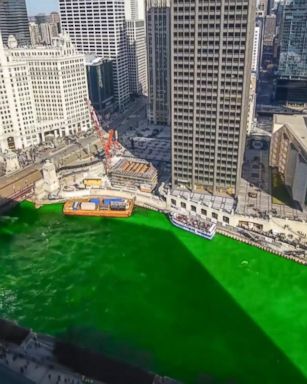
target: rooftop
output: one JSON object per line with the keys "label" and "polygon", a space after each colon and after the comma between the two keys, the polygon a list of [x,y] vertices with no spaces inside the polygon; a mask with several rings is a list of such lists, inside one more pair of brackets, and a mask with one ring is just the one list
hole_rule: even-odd
{"label": "rooftop", "polygon": [[152,176],[156,171],[152,164],[142,160],[130,159],[121,159],[121,160],[117,162],[111,170],[112,173],[116,172],[117,173],[121,173],[125,175],[144,176],[144,177],[148,176]]}
{"label": "rooftop", "polygon": [[287,115],[275,114],[273,122],[273,133],[283,126],[287,127],[292,134],[297,140],[301,144],[305,151],[307,151],[307,115],[303,115],[299,114],[295,115]]}

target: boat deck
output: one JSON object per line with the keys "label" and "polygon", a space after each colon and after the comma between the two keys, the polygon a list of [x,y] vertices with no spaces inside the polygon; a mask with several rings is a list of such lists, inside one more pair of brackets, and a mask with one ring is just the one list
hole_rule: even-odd
{"label": "boat deck", "polygon": [[[65,215],[78,216],[85,216],[108,217],[128,217],[132,214],[134,206],[134,201],[131,199],[124,199],[128,204],[127,209],[120,210],[118,209],[111,209],[110,207],[103,204],[103,200],[114,199],[113,197],[105,196],[101,197],[100,195],[99,197],[91,196],[92,197],[68,200],[64,205],[63,211]],[[94,199],[99,200],[99,204],[97,205],[95,209],[80,209],[82,208],[75,209],[74,206],[75,203],[79,203],[80,205],[83,203],[90,203]]]}

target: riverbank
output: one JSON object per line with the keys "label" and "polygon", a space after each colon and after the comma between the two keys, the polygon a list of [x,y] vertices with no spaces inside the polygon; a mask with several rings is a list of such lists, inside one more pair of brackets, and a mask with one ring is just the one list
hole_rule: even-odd
{"label": "riverbank", "polygon": [[[218,232],[233,239],[253,246],[303,265],[307,265],[307,257],[297,257],[294,255],[289,255],[285,253],[292,249],[288,243],[279,242],[275,240],[274,242],[268,242],[268,239],[262,236],[260,241],[254,241],[249,238],[244,237],[244,235],[238,231],[238,228],[224,225],[218,225]],[[102,192],[104,194],[118,197],[131,198],[135,199],[135,204],[140,207],[168,214],[170,211],[163,200],[150,194],[123,191],[107,190]],[[44,205],[48,205],[58,203],[64,203],[69,196],[73,196],[77,198],[74,194],[67,192],[62,199],[55,200],[33,201],[36,207],[38,208]],[[250,234],[250,237],[255,236],[255,232],[245,229],[244,232]],[[84,196],[84,190],[79,196]],[[90,191],[87,191],[87,195],[90,196]],[[280,250],[275,246],[279,245]],[[294,247],[292,251],[296,251]]]}

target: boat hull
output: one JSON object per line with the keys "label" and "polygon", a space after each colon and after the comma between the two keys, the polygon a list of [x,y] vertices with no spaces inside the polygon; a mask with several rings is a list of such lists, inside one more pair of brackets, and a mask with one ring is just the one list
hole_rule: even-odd
{"label": "boat hull", "polygon": [[134,205],[134,200],[128,200],[128,208],[123,210],[109,209],[96,209],[92,210],[82,209],[73,209],[73,205],[75,202],[82,203],[87,203],[90,199],[76,199],[74,200],[69,200],[64,204],[63,213],[68,216],[78,216],[97,217],[120,218],[127,218],[131,216],[133,211]]}
{"label": "boat hull", "polygon": [[198,236],[202,237],[209,240],[212,240],[215,235],[215,231],[211,233],[204,232],[192,227],[184,225],[171,216],[170,215],[170,219],[172,223],[172,224],[181,229],[194,234]]}

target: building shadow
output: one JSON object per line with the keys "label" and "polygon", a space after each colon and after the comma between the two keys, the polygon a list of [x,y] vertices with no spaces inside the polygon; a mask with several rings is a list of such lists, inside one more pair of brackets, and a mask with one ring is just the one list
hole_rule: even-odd
{"label": "building shadow", "polygon": [[[58,336],[67,341],[121,358],[122,360],[144,368],[144,360],[141,356],[146,356],[147,362],[145,368],[177,379],[185,383],[242,383],[246,384],[271,383],[285,384],[289,383],[306,384],[306,378],[286,355],[239,305],[216,279],[194,257],[171,231],[136,226],[135,231],[141,231],[143,237],[148,239],[147,247],[164,256],[146,260],[146,268],[144,272],[150,280],[150,285],[138,286],[132,282],[123,280],[117,282],[122,288],[118,290],[116,300],[129,306],[117,307],[118,315],[127,325],[136,322],[135,337],[140,342],[137,353],[127,352],[130,341],[121,339],[116,340],[98,328],[94,321],[90,321],[90,313],[94,306],[90,298],[84,298],[84,308],[89,314],[88,324],[73,324]],[[118,221],[117,231],[122,234],[121,242],[125,243],[125,237],[131,233],[126,228],[135,224]],[[144,263],[147,253],[139,255],[140,263]],[[146,309],[139,307],[140,302],[148,302]],[[108,296],[108,292],[101,290],[100,294]],[[121,268],[127,267],[124,260]],[[93,336],[88,339],[87,335],[95,335],[93,343]],[[160,275],[154,274],[157,269]],[[180,264],[180,269],[175,267]]]}

